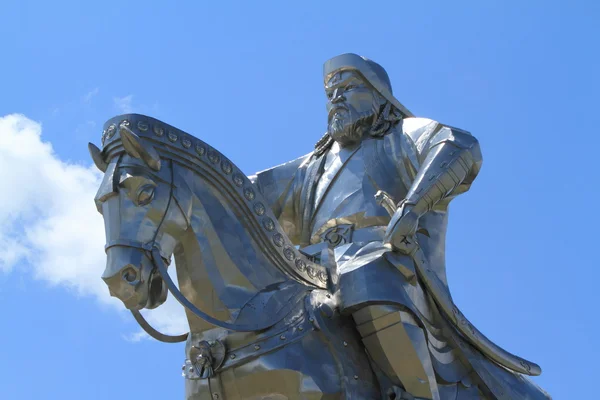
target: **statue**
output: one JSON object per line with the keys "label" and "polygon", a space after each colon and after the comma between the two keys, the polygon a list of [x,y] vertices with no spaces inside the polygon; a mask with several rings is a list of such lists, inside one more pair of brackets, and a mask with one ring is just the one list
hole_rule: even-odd
{"label": "statue", "polygon": [[[147,333],[164,342],[186,341],[186,357],[183,367],[187,399],[537,399],[551,398],[524,375],[540,375],[540,367],[500,348],[479,332],[453,304],[446,280],[444,246],[449,201],[468,190],[480,169],[482,158],[477,140],[469,133],[432,120],[414,117],[393,95],[389,76],[379,64],[354,54],[342,54],[324,63],[324,83],[327,96],[328,129],[310,154],[248,177],[209,144],[151,117],[134,114],[115,117],[106,123],[100,149],[90,143],[92,159],[105,176],[94,201],[105,219],[107,264],[103,277],[112,295],[120,298]],[[155,308],[164,302],[169,292],[185,307],[191,332],[172,337],[155,331],[138,312],[143,308]],[[166,272],[174,255],[179,289]]]}

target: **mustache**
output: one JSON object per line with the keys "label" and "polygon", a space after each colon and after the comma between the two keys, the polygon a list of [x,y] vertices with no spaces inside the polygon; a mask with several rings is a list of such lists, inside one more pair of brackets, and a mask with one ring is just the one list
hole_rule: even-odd
{"label": "mustache", "polygon": [[341,111],[349,112],[350,111],[348,107],[344,106],[336,106],[331,109],[328,114],[328,121],[332,121],[331,120],[335,114]]}

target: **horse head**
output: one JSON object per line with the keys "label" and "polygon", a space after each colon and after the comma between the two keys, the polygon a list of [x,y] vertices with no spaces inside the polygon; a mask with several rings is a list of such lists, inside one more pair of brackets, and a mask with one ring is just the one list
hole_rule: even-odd
{"label": "horse head", "polygon": [[[98,168],[104,171],[104,178],[95,200],[98,211],[103,215],[105,222],[107,263],[102,277],[108,286],[111,295],[120,299],[128,309],[137,310],[144,308],[154,308],[165,302],[168,291],[159,273],[155,270],[151,255],[152,250],[158,250],[163,261],[168,265],[174,250],[181,236],[189,227],[189,206],[187,212],[181,206],[189,199],[190,193],[176,200],[172,164],[162,163],[159,154],[150,143],[144,141],[130,129],[125,121],[117,127],[109,126],[107,135],[117,128],[121,139],[120,144],[124,151],[111,156],[110,152],[105,152],[111,159],[106,161],[101,152],[96,146],[90,143],[90,152]],[[179,188],[178,195],[183,191]]]}
{"label": "horse head", "polygon": [[[272,324],[276,315],[281,316],[288,307],[280,307],[286,296],[311,288],[326,288],[328,279],[325,268],[313,262],[295,248],[289,240],[258,189],[238,168],[217,151],[195,137],[149,117],[134,114],[112,118],[105,126],[102,150],[90,143],[89,148],[94,163],[105,175],[95,199],[97,206],[105,221],[107,264],[102,276],[112,295],[118,298],[132,311],[156,307],[164,302],[169,291],[193,314],[210,324],[234,330],[255,331]],[[181,292],[171,281],[165,270],[174,255],[177,263]],[[216,319],[216,315],[235,320],[235,324]],[[202,312],[197,304],[210,309],[208,313]]]}

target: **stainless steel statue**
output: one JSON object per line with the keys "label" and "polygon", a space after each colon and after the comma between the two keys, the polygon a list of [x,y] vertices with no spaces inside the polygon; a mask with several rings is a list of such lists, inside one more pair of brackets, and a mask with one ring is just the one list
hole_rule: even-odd
{"label": "stainless steel statue", "polygon": [[[522,375],[539,375],[541,368],[498,347],[478,331],[453,304],[446,281],[444,250],[448,203],[469,188],[483,162],[477,140],[467,132],[412,115],[393,95],[389,78],[381,65],[354,54],[343,54],[324,63],[324,83],[327,96],[328,130],[310,154],[247,178],[230,160],[201,140],[150,117],[132,114],[109,119],[102,138],[103,149],[89,145],[94,162],[106,174],[95,200],[105,220],[107,264],[103,277],[112,295],[120,298],[148,333],[161,341],[187,341],[184,367],[187,399],[545,399],[550,396]],[[191,332],[173,337],[156,332],[139,313],[139,309],[159,307],[169,291],[185,306]],[[179,290],[165,272],[173,255],[176,261]]]}

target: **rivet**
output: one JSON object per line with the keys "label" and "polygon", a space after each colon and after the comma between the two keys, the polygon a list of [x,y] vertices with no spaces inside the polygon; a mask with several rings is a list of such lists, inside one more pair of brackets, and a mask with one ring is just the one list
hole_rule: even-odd
{"label": "rivet", "polygon": [[215,164],[219,162],[220,160],[220,156],[217,152],[213,151],[209,151],[208,153],[208,157],[211,163]]}
{"label": "rivet", "polygon": [[359,376],[358,378],[358,375],[354,375],[354,379],[357,380],[358,380]]}
{"label": "rivet", "polygon": [[274,230],[275,227],[274,222],[272,219],[267,217],[263,221],[263,225],[266,230],[270,232]]}
{"label": "rivet", "polygon": [[324,271],[320,271],[322,272],[319,272],[318,276],[319,278],[322,282],[326,282],[327,280],[327,275]]}
{"label": "rivet", "polygon": [[285,340],[286,339],[285,335],[281,335],[280,338],[281,340]]}
{"label": "rivet", "polygon": [[260,350],[261,346],[260,348],[260,345],[255,345],[254,348],[254,350]]}
{"label": "rivet", "polygon": [[195,148],[196,152],[199,156],[203,156],[206,152],[206,148],[200,144],[197,144]]}
{"label": "rivet", "polygon": [[139,121],[137,125],[137,126],[139,130],[144,132],[148,130],[148,124],[144,121]]}
{"label": "rivet", "polygon": [[254,210],[256,214],[260,216],[264,215],[265,211],[265,208],[263,204],[259,202],[257,202],[254,206]]}
{"label": "rivet", "polygon": [[230,357],[230,359],[235,359],[236,357],[236,355],[235,354],[231,354]]}
{"label": "rivet", "polygon": [[154,125],[153,128],[153,130],[156,136],[161,137],[162,137],[164,133],[164,129],[159,125]]}
{"label": "rivet", "polygon": [[306,267],[306,263],[302,260],[300,259],[296,259],[295,264],[299,271],[304,271]]}
{"label": "rivet", "polygon": [[344,340],[343,344],[346,348],[348,345],[349,344],[345,341]]}
{"label": "rivet", "polygon": [[277,234],[274,234],[272,239],[275,245],[279,247],[282,247],[284,243],[284,238],[282,234],[279,233],[275,233]]}
{"label": "rivet", "polygon": [[228,175],[229,174],[232,172],[232,164],[228,161],[224,160],[221,164],[221,167],[224,173]]}
{"label": "rivet", "polygon": [[295,255],[292,249],[288,247],[284,249],[284,254],[285,258],[289,260],[289,261],[293,261],[295,257]]}
{"label": "rivet", "polygon": [[109,139],[113,137],[116,132],[116,126],[113,124],[111,124],[108,128],[106,138]]}
{"label": "rivet", "polygon": [[298,329],[299,331],[303,331],[304,329],[301,325]]}
{"label": "rivet", "polygon": [[246,199],[250,201],[254,200],[255,196],[255,193],[253,189],[249,187],[248,187],[244,189],[244,195]]}
{"label": "rivet", "polygon": [[233,181],[236,186],[241,187],[243,184],[243,176],[240,174],[237,173],[233,175]]}

